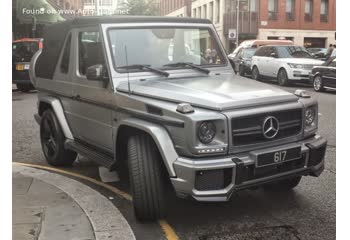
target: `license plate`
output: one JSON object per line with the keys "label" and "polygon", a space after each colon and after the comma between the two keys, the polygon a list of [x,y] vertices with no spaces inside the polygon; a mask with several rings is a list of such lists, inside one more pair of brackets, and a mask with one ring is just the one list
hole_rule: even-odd
{"label": "license plate", "polygon": [[29,70],[30,65],[29,64],[25,64],[24,67],[25,70]]}
{"label": "license plate", "polygon": [[293,148],[265,153],[257,155],[256,167],[260,167],[280,163],[293,160],[298,159],[301,157],[301,147],[297,147]]}

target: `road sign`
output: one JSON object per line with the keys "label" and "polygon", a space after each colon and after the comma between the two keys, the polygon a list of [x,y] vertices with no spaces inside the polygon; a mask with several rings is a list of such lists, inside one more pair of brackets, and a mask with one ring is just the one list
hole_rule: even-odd
{"label": "road sign", "polygon": [[231,39],[236,39],[236,29],[229,29],[228,36],[228,37],[231,41]]}

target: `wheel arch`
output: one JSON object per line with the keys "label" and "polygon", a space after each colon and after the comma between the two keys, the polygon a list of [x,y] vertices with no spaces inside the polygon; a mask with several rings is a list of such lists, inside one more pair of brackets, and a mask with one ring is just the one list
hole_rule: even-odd
{"label": "wheel arch", "polygon": [[116,132],[115,141],[115,154],[117,162],[121,158],[125,158],[127,143],[127,139],[132,136],[142,133],[147,134],[153,139],[162,158],[164,164],[170,177],[175,177],[176,175],[175,171],[173,167],[173,163],[178,157],[177,153],[175,149],[172,141],[167,131],[164,127],[157,124],[134,118],[129,118],[131,119],[126,119],[121,122]]}
{"label": "wheel arch", "polygon": [[40,117],[41,117],[44,112],[48,109],[52,109],[54,112],[56,116],[64,134],[67,139],[74,140],[74,138],[67,121],[64,112],[62,105],[59,99],[50,96],[46,96],[44,97],[40,97],[38,101],[38,113]]}

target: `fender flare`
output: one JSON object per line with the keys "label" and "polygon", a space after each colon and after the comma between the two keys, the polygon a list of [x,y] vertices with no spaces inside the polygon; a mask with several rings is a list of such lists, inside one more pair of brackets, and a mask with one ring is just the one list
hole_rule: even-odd
{"label": "fender flare", "polygon": [[[118,129],[123,126],[127,126],[135,128],[145,132],[149,134],[153,139],[162,157],[165,167],[166,167],[170,177],[176,177],[175,171],[173,167],[173,164],[178,157],[178,155],[174,147],[174,145],[166,129],[162,126],[142,120],[134,118],[130,118],[122,121],[120,124]],[[116,137],[115,139],[117,139],[117,135]],[[117,133],[118,136],[118,130]]]}
{"label": "fender flare", "polygon": [[56,98],[51,96],[39,96],[38,103],[38,109],[39,107],[41,102],[43,102],[49,104],[53,110],[57,118],[65,137],[70,140],[74,140],[74,138],[69,126],[69,125],[66,119],[62,105],[59,99]]}

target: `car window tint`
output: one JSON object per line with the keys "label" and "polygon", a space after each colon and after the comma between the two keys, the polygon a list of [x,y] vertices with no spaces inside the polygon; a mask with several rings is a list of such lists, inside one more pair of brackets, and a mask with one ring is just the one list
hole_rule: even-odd
{"label": "car window tint", "polygon": [[101,39],[99,32],[89,31],[91,32],[80,32],[79,35],[79,71],[81,75],[85,75],[88,67],[95,65],[102,64],[103,66],[105,62],[104,60],[102,44]]}
{"label": "car window tint", "polygon": [[66,43],[65,44],[63,55],[61,61],[60,68],[62,73],[68,73],[69,69],[70,54],[71,42],[71,34],[70,34],[67,39]]}
{"label": "car window tint", "polygon": [[335,59],[328,65],[331,67],[336,67],[336,60]]}

